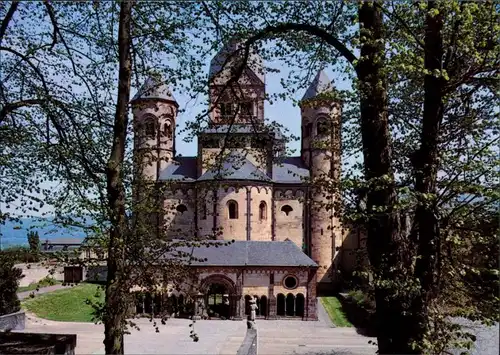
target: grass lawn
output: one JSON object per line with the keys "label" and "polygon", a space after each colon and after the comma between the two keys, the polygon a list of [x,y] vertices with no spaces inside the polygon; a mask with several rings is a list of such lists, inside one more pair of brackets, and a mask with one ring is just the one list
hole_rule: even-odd
{"label": "grass lawn", "polygon": [[[22,307],[33,313],[41,318],[58,321],[92,322],[92,309],[91,305],[86,304],[86,300],[90,299],[94,301],[98,300],[95,296],[99,285],[83,283],[76,286],[40,295],[33,298],[29,298],[22,302]],[[99,300],[104,300],[104,294],[101,290]]]}
{"label": "grass lawn", "polygon": [[320,297],[320,300],[328,314],[333,324],[338,327],[352,327],[352,325],[347,319],[344,312],[343,312],[341,304],[339,300],[335,297]]}

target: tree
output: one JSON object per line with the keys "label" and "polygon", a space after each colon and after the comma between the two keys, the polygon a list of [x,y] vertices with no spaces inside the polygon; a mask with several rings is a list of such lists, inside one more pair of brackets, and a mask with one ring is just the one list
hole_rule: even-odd
{"label": "tree", "polygon": [[14,267],[14,259],[8,254],[0,251],[0,315],[3,315],[16,312],[20,310],[20,302],[17,296],[17,290],[19,283],[19,281],[22,277],[22,270]]}
{"label": "tree", "polygon": [[[482,298],[466,291],[459,293],[461,297],[482,305],[475,308],[461,307],[450,290],[464,284],[459,274],[488,284],[480,286],[492,291],[498,284],[498,277],[485,278],[486,274],[493,275],[489,258],[471,264],[466,260],[460,264],[454,256],[452,278],[443,270],[448,269],[446,247],[449,252],[470,255],[470,244],[458,246],[457,239],[470,238],[471,243],[490,250],[494,236],[491,229],[481,243],[477,238],[478,230],[485,231],[484,227],[464,229],[463,224],[470,220],[465,211],[477,216],[488,225],[489,216],[498,200],[495,166],[497,151],[491,148],[498,140],[498,123],[495,119],[493,87],[497,87],[499,48],[494,36],[498,16],[493,3],[431,2],[419,5],[407,3],[392,4],[374,1],[360,3],[356,10],[347,4],[340,10],[318,5],[322,11],[313,7],[299,11],[290,3],[251,7],[250,13],[256,14],[251,30],[239,30],[245,33],[248,45],[264,39],[281,38],[289,47],[282,51],[305,66],[305,62],[335,63],[336,56],[324,50],[324,44],[332,47],[351,64],[356,77],[355,93],[359,99],[359,111],[354,109],[354,134],[347,139],[355,147],[362,142],[364,178],[348,182],[351,187],[361,187],[367,199],[362,218],[366,223],[370,264],[377,307],[379,352],[386,353],[441,352],[448,349],[450,341],[468,337],[447,316],[460,315],[489,322],[499,317],[492,306],[498,304],[498,291]],[[344,29],[346,19],[352,16],[360,22],[358,41],[348,37],[342,40],[335,24]],[[225,13],[229,18],[233,9],[229,5]],[[446,307],[446,301],[452,301],[455,307]],[[361,55],[358,59],[353,54],[358,48]],[[331,203],[325,201],[325,206],[331,208]],[[474,273],[484,275],[474,279]],[[327,190],[335,191],[334,185]]]}
{"label": "tree", "polygon": [[[191,33],[182,31],[197,22],[196,7],[134,1],[85,4],[63,3],[52,4],[46,1],[40,3],[14,3],[2,5],[1,48],[3,58],[1,107],[2,141],[16,138],[2,157],[5,162],[5,200],[7,204],[21,200],[19,213],[35,212],[44,203],[52,205],[55,210],[54,224],[78,227],[86,231],[92,244],[107,251],[103,256],[85,260],[64,255],[65,262],[92,265],[108,262],[108,274],[105,304],[96,304],[96,314],[105,324],[105,348],[107,353],[123,353],[123,335],[130,324],[127,320],[128,310],[132,300],[130,289],[135,286],[153,292],[161,282],[176,285],[188,279],[189,252],[170,258],[163,257],[185,243],[166,243],[164,231],[151,235],[151,224],[136,216],[164,212],[156,197],[162,193],[154,186],[144,188],[140,199],[133,198],[138,186],[132,155],[130,126],[128,120],[132,76],[141,84],[147,76],[160,72],[174,83],[191,80],[195,83],[201,64],[186,51]],[[40,180],[61,183],[61,189],[40,189]],[[46,19],[42,26],[30,26],[28,14]],[[166,52],[177,57],[166,66],[162,61]],[[30,41],[34,37],[41,38],[42,44]],[[7,188],[8,184],[20,187],[12,191]],[[89,226],[86,220],[90,217],[93,223]],[[42,196],[33,197],[32,190]],[[60,80],[63,75],[72,80]],[[204,241],[196,240],[197,246]]]}
{"label": "tree", "polygon": [[35,232],[31,231],[28,234],[28,241],[31,253],[38,253],[40,250],[40,239],[38,233],[39,232]]}

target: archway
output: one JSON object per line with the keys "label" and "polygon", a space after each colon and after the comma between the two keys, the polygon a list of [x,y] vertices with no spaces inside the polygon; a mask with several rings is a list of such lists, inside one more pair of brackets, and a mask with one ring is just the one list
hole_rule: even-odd
{"label": "archway", "polygon": [[264,317],[267,317],[268,313],[268,298],[265,296],[261,296],[260,301],[260,315]]}
{"label": "archway", "polygon": [[299,293],[296,297],[295,310],[295,315],[303,317],[304,315],[305,298],[303,294]]}
{"label": "archway", "polygon": [[295,314],[295,298],[293,294],[289,293],[286,298],[286,315],[289,316],[294,316]]}
{"label": "archway", "polygon": [[245,295],[245,315],[248,316],[249,316],[251,311],[250,306],[250,301],[252,297],[249,295]]}
{"label": "archway", "polygon": [[232,319],[236,314],[236,303],[237,297],[235,290],[236,289],[233,281],[224,275],[212,275],[203,280],[200,286],[200,290],[203,295],[205,309],[203,310],[197,309],[198,315],[205,315],[212,318],[225,319]]}
{"label": "archway", "polygon": [[277,295],[277,315],[280,316],[285,316],[285,302],[286,302],[284,294],[281,294],[281,293]]}

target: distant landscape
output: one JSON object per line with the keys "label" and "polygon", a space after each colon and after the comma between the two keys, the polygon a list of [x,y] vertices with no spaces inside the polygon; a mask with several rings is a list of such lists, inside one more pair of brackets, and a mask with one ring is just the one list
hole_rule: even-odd
{"label": "distant landscape", "polygon": [[85,232],[77,228],[65,228],[56,226],[52,223],[50,217],[44,220],[27,218],[23,218],[18,222],[12,221],[8,221],[4,224],[0,224],[0,249],[4,249],[15,246],[27,246],[28,244],[27,235],[28,231],[37,231],[42,242],[47,239],[72,238],[83,240],[86,236]]}

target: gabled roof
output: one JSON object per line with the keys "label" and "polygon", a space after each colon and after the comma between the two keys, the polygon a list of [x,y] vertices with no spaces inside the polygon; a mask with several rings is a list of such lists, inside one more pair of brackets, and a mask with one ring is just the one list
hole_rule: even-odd
{"label": "gabled roof", "polygon": [[248,180],[271,181],[269,177],[246,158],[243,154],[236,151],[232,151],[227,155],[222,163],[219,167],[214,167],[206,171],[202,176],[198,178],[198,181],[215,180]]}
{"label": "gabled roof", "polygon": [[197,177],[197,157],[178,157],[175,159],[175,163],[169,165],[159,173],[159,180],[185,181],[195,181]]}
{"label": "gabled roof", "polygon": [[311,99],[321,93],[332,91],[333,87],[332,83],[324,71],[325,70],[320,70],[309,87],[306,91],[302,99],[303,100]]}
{"label": "gabled roof", "polygon": [[277,183],[303,183],[305,178],[309,178],[309,171],[303,162],[300,156],[295,157],[286,157],[277,163],[273,164],[273,181]]}
{"label": "gabled roof", "polygon": [[[211,241],[210,246],[188,247],[178,247],[175,252],[169,253],[167,257],[171,257],[179,252],[192,254],[196,260],[191,261],[191,265],[198,266],[265,266],[288,267],[317,267],[318,265],[311,259],[294,243],[288,239],[284,241],[235,241],[226,246],[227,241]],[[198,260],[203,259],[204,261]]]}
{"label": "gabled roof", "polygon": [[177,104],[177,102],[173,94],[171,89],[162,81],[156,78],[149,77],[146,81],[141,87],[131,101],[135,101],[141,99],[158,99],[171,101]]}
{"label": "gabled roof", "polygon": [[[209,73],[209,78],[227,72],[230,68],[235,66],[237,62],[237,58],[241,56],[244,53],[243,42],[235,39],[233,39],[224,45],[224,46],[211,61]],[[265,83],[264,67],[262,58],[256,51],[251,49],[247,64],[247,68],[263,83]]]}

